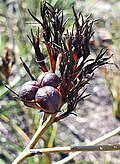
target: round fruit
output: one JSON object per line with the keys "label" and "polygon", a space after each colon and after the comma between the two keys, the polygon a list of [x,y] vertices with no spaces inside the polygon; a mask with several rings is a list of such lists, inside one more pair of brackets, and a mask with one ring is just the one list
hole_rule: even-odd
{"label": "round fruit", "polygon": [[39,85],[37,81],[29,81],[25,83],[24,83],[20,89],[19,93],[19,97],[24,100],[34,100],[35,99],[35,95],[38,89],[39,89]]}
{"label": "round fruit", "polygon": [[38,80],[40,87],[47,86],[52,86],[56,88],[57,88],[60,82],[58,76],[54,73],[48,72],[44,72],[46,73],[43,73],[39,76],[37,80]]}
{"label": "round fruit", "polygon": [[57,89],[51,86],[45,86],[43,87],[38,89],[38,90],[35,97],[36,103],[39,107],[40,108],[46,113],[52,114],[58,111],[59,111],[61,104],[61,95]]}

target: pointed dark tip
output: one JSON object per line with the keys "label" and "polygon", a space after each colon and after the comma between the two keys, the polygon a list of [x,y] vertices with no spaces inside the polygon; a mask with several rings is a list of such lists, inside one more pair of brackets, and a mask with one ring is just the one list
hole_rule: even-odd
{"label": "pointed dark tip", "polygon": [[5,86],[5,87],[18,97],[20,96],[11,89],[11,88],[6,85]]}

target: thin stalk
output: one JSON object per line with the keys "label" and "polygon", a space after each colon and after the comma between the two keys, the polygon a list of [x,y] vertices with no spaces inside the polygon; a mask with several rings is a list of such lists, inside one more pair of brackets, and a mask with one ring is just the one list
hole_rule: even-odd
{"label": "thin stalk", "polygon": [[21,164],[29,155],[29,150],[35,146],[42,135],[54,121],[55,116],[56,114],[52,115],[50,115],[46,121],[45,121],[41,127],[41,124],[38,128],[38,129],[31,140],[30,141],[29,143],[19,156],[11,163],[14,164]]}
{"label": "thin stalk", "polygon": [[66,153],[80,151],[113,151],[120,150],[120,144],[116,144],[114,145],[102,145],[86,146],[79,146],[69,147],[71,146],[63,147],[57,147],[51,148],[35,149],[30,149],[30,153],[34,154],[35,156],[35,154],[46,153],[44,154],[49,153],[57,153],[59,152]]}
{"label": "thin stalk", "polygon": [[[119,127],[112,131],[108,133],[103,136],[98,138],[95,140],[87,144],[87,146],[90,146],[98,144],[108,139],[109,138],[113,137],[113,136],[118,134],[120,131],[120,125]],[[54,164],[62,164],[66,163],[81,153],[80,150],[79,152],[75,152],[70,155],[67,157],[57,162],[53,163]]]}
{"label": "thin stalk", "polygon": [[[20,154],[21,156],[12,163],[13,164],[20,164],[25,158],[30,157],[36,155],[38,155],[42,153],[48,154],[49,153],[68,152],[75,152],[73,153],[69,156],[60,161],[53,163],[56,164],[63,164],[74,158],[76,156],[80,154],[81,152],[86,151],[113,151],[120,150],[120,144],[110,145],[101,145],[93,146],[115,135],[119,133],[120,131],[120,127],[119,127],[114,130],[99,138],[91,142],[86,146],[79,146],[69,147],[71,146],[65,147],[56,147],[52,148],[36,149],[31,149],[29,148],[33,145],[29,143],[28,145],[22,153]],[[49,122],[50,124],[51,120],[53,124],[54,119],[50,119],[50,116],[45,123],[42,125],[46,126],[44,125],[46,122],[47,126],[48,129],[48,125],[47,122]],[[30,140],[32,141],[34,139]],[[37,141],[37,140],[38,139],[34,140]],[[32,142],[30,142],[32,143],[34,142]]]}

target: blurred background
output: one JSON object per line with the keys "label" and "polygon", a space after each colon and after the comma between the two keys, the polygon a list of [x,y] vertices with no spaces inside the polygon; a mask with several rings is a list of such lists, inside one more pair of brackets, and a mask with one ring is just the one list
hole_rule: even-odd
{"label": "blurred background", "polygon": [[[108,49],[108,55],[113,55],[110,61],[112,64],[102,67],[95,72],[94,78],[89,86],[86,92],[92,94],[78,105],[76,111],[77,117],[72,115],[56,124],[53,124],[43,136],[37,145],[40,148],[44,147],[84,145],[113,130],[120,125],[120,69],[120,2],[117,0],[110,0],[106,1],[102,0],[70,0],[66,1],[58,0],[47,0],[51,5],[64,10],[64,19],[69,18],[65,29],[71,29],[73,22],[73,18],[71,6],[74,4],[76,11],[81,11],[86,18],[89,14],[91,19],[97,20],[93,26],[95,34],[91,41],[91,53],[95,56],[100,50],[102,48]],[[20,58],[21,57],[28,66],[31,72],[35,77],[39,76],[41,72],[35,61],[34,51],[27,35],[30,36],[30,31],[31,27],[35,32],[38,26],[31,17],[28,12],[28,8],[35,15],[40,19],[40,0],[0,0],[0,163],[11,163],[24,148],[37,129],[42,114],[39,111],[25,107],[22,102],[14,99],[13,95],[9,90],[5,88],[5,84],[7,84],[18,94],[21,85],[30,79],[23,67]],[[120,164],[120,151],[114,152],[84,152],[67,163],[86,164],[99,164],[103,163],[112,164]],[[29,164],[34,163],[38,164],[39,163],[44,164],[49,163],[50,160],[55,161],[62,159],[68,155],[64,153],[58,153],[60,154],[45,155],[33,158],[30,158],[25,162]],[[120,143],[120,136],[118,135],[103,142],[102,144],[111,144]],[[41,41],[41,49],[46,57],[47,53]]]}

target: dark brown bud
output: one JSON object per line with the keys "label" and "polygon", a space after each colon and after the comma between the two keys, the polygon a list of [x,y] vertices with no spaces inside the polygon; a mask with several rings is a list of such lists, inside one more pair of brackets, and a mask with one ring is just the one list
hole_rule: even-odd
{"label": "dark brown bud", "polygon": [[51,86],[45,86],[43,87],[38,89],[38,90],[35,97],[36,103],[39,107],[40,108],[46,113],[52,114],[58,111],[59,111],[61,104],[62,99],[61,96],[60,92],[55,88]]}
{"label": "dark brown bud", "polygon": [[19,94],[19,98],[23,101],[26,106],[31,107],[36,107],[35,100],[34,102],[36,93],[38,91],[39,87],[39,83],[36,81],[29,81],[25,83],[24,83],[20,89]]}
{"label": "dark brown bud", "polygon": [[55,87],[55,88],[59,85],[60,81],[58,77],[55,73],[48,72],[44,72],[46,73],[43,73],[39,76],[37,80],[38,80],[40,87],[47,86],[51,86]]}

